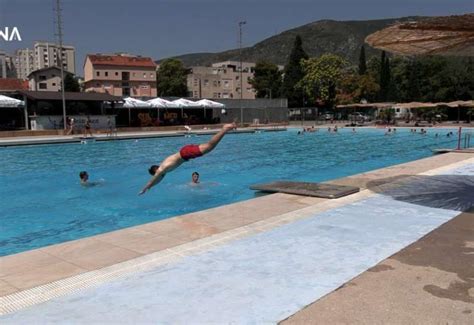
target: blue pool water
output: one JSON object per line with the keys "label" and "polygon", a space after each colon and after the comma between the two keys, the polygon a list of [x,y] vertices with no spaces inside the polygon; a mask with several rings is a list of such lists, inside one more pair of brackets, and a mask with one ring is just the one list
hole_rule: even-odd
{"label": "blue pool water", "polygon": [[[183,144],[205,142],[210,136],[185,137],[91,143],[86,145],[74,144],[0,148],[0,227],[0,256],[158,220],[254,197],[254,192],[248,189],[250,184],[279,180],[325,181],[430,156],[434,148],[454,148],[457,142],[456,137],[446,138],[446,130],[430,130],[428,135],[412,134],[407,130],[398,129],[397,134],[385,137],[383,129],[360,129],[354,134],[348,129],[341,129],[337,135],[324,131],[297,136],[296,131],[227,135],[216,149],[207,156],[186,163],[165,178],[163,182],[142,197],[136,195],[149,178],[146,168],[179,149]],[[92,181],[101,179],[102,185],[92,188],[80,187],[78,173],[82,170],[88,170]],[[189,184],[193,170],[201,174],[202,185],[194,186]]]}

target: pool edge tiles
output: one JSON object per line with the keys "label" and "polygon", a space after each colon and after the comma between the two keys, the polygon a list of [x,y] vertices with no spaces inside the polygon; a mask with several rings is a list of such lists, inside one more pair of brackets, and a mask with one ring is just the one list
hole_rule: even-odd
{"label": "pool edge tiles", "polygon": [[24,311],[5,317],[6,321],[29,322],[40,315],[45,323],[68,320],[109,322],[129,319],[135,322],[166,322],[171,320],[178,323],[198,322],[236,322],[241,323],[278,322],[326,294],[336,289],[349,280],[458,215],[459,211],[430,208],[398,201],[380,195],[376,195],[360,201],[329,210],[298,221],[244,238],[229,245],[220,246],[198,255],[189,256],[175,263],[130,275],[126,281],[115,281],[69,296],[58,298]]}
{"label": "pool edge tiles", "polygon": [[[367,195],[369,191],[363,191],[360,194],[337,200],[322,200],[325,201],[316,205],[314,200],[308,200],[308,198],[301,197],[283,196],[287,198],[290,197],[295,200],[308,203],[313,203],[305,208],[292,212],[268,218],[264,220],[253,223],[252,227],[246,226],[241,229],[237,228],[233,233],[233,236],[227,236],[230,233],[224,234],[229,240],[233,240],[250,235],[252,232],[245,233],[245,230],[253,227],[258,231],[264,231],[285,223],[291,222],[308,216],[308,214],[324,211],[330,208],[336,207],[342,204],[350,203],[351,201],[363,198],[363,195]],[[22,291],[17,294],[8,295],[10,303],[18,302],[10,311],[18,310],[26,306],[21,300],[36,295],[40,292],[43,297],[33,299],[28,305],[48,300],[47,293],[51,288],[46,283],[46,285],[31,289]],[[181,257],[186,255],[193,254],[193,242],[191,241],[176,249],[176,251]],[[462,159],[462,156],[453,156],[458,162],[453,163],[453,159],[443,159],[449,161],[449,167],[454,167],[465,164],[472,160],[471,156],[467,156]],[[72,283],[76,281],[75,285],[82,288],[81,282],[81,275],[71,278]],[[203,245],[201,250],[206,250],[205,243],[219,237],[212,236],[206,238],[201,242]],[[61,280],[49,283],[55,288],[61,288],[62,285]],[[62,290],[62,295],[74,291],[74,285],[66,290]],[[430,165],[426,163],[426,158],[420,162],[423,166]],[[411,164],[411,165],[418,162],[411,162],[403,165]],[[439,155],[438,158],[432,158],[436,161],[440,160]],[[134,263],[138,260],[131,260],[130,263]],[[445,168],[438,165],[438,169]],[[206,248],[212,248],[208,244]],[[116,263],[115,267],[120,268]],[[257,200],[249,200],[254,202]]]}

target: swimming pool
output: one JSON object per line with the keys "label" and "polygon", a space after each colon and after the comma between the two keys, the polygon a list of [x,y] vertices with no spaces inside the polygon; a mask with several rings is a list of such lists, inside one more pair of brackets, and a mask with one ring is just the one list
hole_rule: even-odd
{"label": "swimming pool", "polygon": [[[383,129],[360,129],[354,134],[348,129],[343,129],[335,134],[324,131],[297,136],[296,130],[250,134],[229,134],[211,154],[185,164],[166,177],[163,182],[142,197],[136,195],[149,178],[147,168],[186,143],[199,143],[208,140],[210,136],[163,138],[92,143],[84,145],[71,144],[0,148],[2,168],[0,172],[0,256],[106,232],[247,199],[254,197],[254,192],[248,189],[251,184],[276,180],[325,181],[430,156],[435,148],[454,148],[457,142],[456,137],[446,137],[447,130],[433,129],[426,135],[412,134],[407,130],[398,129],[397,134],[385,137]],[[87,170],[92,181],[101,179],[102,185],[92,188],[80,187],[78,173],[82,170]],[[189,185],[192,171],[198,171],[201,175],[201,184],[196,186]]]}

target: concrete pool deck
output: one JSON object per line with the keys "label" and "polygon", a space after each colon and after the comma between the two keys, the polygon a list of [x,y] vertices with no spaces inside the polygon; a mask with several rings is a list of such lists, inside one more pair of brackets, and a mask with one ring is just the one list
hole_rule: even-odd
{"label": "concrete pool deck", "polygon": [[[289,224],[312,215],[359,201],[373,195],[368,189],[359,193],[336,200],[330,200],[279,194],[271,195],[153,223],[125,229],[109,233],[0,258],[0,291],[3,298],[4,312],[10,312],[71,292],[117,278],[114,274],[128,274],[123,268],[128,267],[128,272],[134,273],[133,265],[153,267],[178,260],[184,256],[188,256],[220,246],[240,238],[251,237],[280,225]],[[336,184],[347,184],[359,186],[364,189],[370,181],[399,175],[430,174],[445,169],[463,165],[473,160],[473,155],[457,153],[432,157],[400,165],[390,167],[333,181]]]}

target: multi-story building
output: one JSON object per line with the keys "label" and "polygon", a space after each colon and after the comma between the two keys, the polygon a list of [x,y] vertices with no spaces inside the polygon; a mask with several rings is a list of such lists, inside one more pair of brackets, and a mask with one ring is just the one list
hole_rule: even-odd
{"label": "multi-story building", "polygon": [[157,97],[156,72],[156,63],[149,57],[134,56],[127,54],[116,54],[112,55],[96,54],[94,55],[87,55],[84,64],[84,85],[85,91],[108,93],[115,96],[132,97]]}
{"label": "multi-story building", "polygon": [[[51,66],[53,67],[49,67],[33,71],[28,76],[29,89],[35,91],[61,91],[61,69],[55,66]],[[65,71],[65,75],[70,72]]]}
{"label": "multi-story building", "polygon": [[2,51],[0,51],[0,78],[16,78],[15,68],[13,64],[13,58],[9,55],[6,53]]}
{"label": "multi-story building", "polygon": [[[16,51],[13,60],[17,78],[22,79],[27,79],[29,74],[33,71],[54,66],[60,67],[59,49],[59,45],[48,42],[34,42],[34,49],[20,49]],[[75,49],[73,46],[63,45],[62,50],[62,62],[65,71],[75,74]]]}
{"label": "multi-story building", "polygon": [[[242,62],[242,74],[240,71],[240,62],[236,61],[226,61],[212,64],[212,67],[204,67],[200,66],[191,68],[191,72],[187,78],[187,84],[190,97],[197,98],[228,98],[241,99],[241,86],[243,90],[242,99],[255,99],[255,92],[249,81],[254,76],[254,71],[255,63]],[[242,81],[240,79],[242,75]]]}
{"label": "multi-story building", "polygon": [[27,49],[20,49],[15,52],[13,59],[13,63],[15,67],[17,78],[22,79],[27,79],[27,77],[31,72],[35,70],[34,59],[34,51],[30,49],[26,48]]}
{"label": "multi-story building", "polygon": [[[42,69],[48,67],[55,66],[60,67],[60,52],[59,45],[53,43],[47,42],[35,42],[34,47],[34,62],[35,70]],[[62,48],[62,63],[65,71],[75,74],[75,49],[73,46],[63,45]]]}

